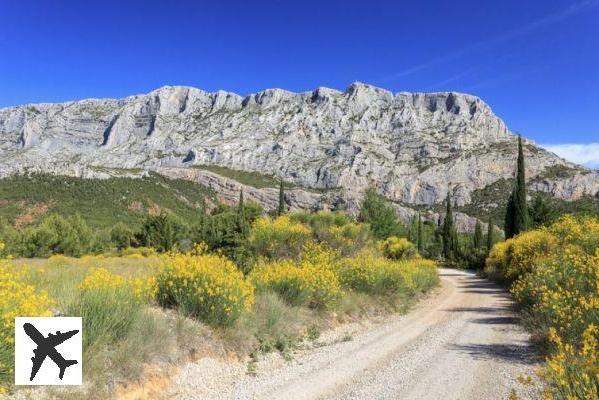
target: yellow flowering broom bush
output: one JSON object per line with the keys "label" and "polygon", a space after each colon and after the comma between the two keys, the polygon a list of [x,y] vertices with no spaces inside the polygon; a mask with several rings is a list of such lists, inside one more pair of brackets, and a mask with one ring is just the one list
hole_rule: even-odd
{"label": "yellow flowering broom bush", "polygon": [[187,314],[197,318],[211,325],[224,326],[232,324],[244,311],[250,309],[254,301],[254,287],[235,266],[233,262],[221,255],[206,254],[202,255],[184,254],[177,254],[169,257],[156,277],[157,293],[156,297],[159,304],[164,307],[175,307]]}
{"label": "yellow flowering broom bush", "polygon": [[33,287],[27,284],[9,268],[9,264],[5,261],[0,260],[0,393],[7,391],[7,383],[13,380],[14,352],[14,323],[15,317],[22,316],[52,316],[50,308],[52,303],[45,292],[38,291]]}
{"label": "yellow flowering broom bush", "polygon": [[67,306],[67,314],[83,317],[84,331],[83,343],[85,349],[102,344],[111,344],[125,338],[129,334],[142,313],[145,304],[154,295],[153,278],[145,278],[127,279],[102,268],[92,269],[80,284],[78,295],[72,303]]}
{"label": "yellow flowering broom bush", "polygon": [[599,218],[564,216],[550,227],[527,232],[494,247],[487,261],[487,271],[498,274],[507,281],[514,281],[510,291],[515,299],[525,310],[528,322],[537,337],[546,341],[550,351],[547,363],[540,375],[548,385],[543,396],[547,399],[596,399],[599,378],[599,362],[597,358],[599,309]]}
{"label": "yellow flowering broom bush", "polygon": [[347,214],[342,212],[337,212],[321,211],[313,213],[299,211],[288,215],[292,222],[299,222],[310,227],[313,239],[317,242],[325,245],[330,248],[335,249],[342,255],[347,256],[353,255],[357,253],[371,241],[371,234],[369,226],[365,224],[353,222]]}
{"label": "yellow flowering broom bush", "polygon": [[357,291],[372,294],[380,294],[403,293],[409,295],[425,291],[434,286],[438,283],[438,275],[436,269],[436,264],[432,261],[423,259],[398,261],[388,259],[370,251],[361,252],[357,257],[343,259],[340,263],[338,270],[339,277],[343,287]]}
{"label": "yellow flowering broom bush", "polygon": [[384,255],[389,258],[396,260],[412,259],[417,257],[418,253],[414,245],[405,238],[400,238],[395,236],[391,236],[383,241],[381,244],[381,249]]}
{"label": "yellow flowering broom bush", "polygon": [[576,399],[589,400],[599,399],[599,365],[598,361],[599,353],[599,330],[597,325],[591,324],[583,332],[581,345],[576,347],[563,341],[554,327],[549,329],[549,339],[554,348],[554,353],[547,359],[547,363],[540,373],[541,378],[549,384],[544,393],[545,400],[557,399],[572,400]]}
{"label": "yellow flowering broom bush", "polygon": [[279,294],[284,300],[293,305],[300,305],[305,304],[313,308],[331,308],[340,298],[342,293],[339,281],[334,266],[335,254],[319,246],[310,245],[305,248],[305,252],[299,261],[283,260],[268,262],[259,262],[249,277],[259,291],[271,290]]}
{"label": "yellow flowering broom bush", "polygon": [[558,241],[556,237],[546,229],[540,229],[523,233],[518,236],[495,245],[491,251],[486,261],[485,272],[493,278],[508,281],[513,281],[523,274],[530,271],[537,262],[551,255],[558,247]]}
{"label": "yellow flowering broom bush", "polygon": [[249,247],[259,256],[272,259],[279,258],[293,258],[300,255],[303,247],[311,238],[312,234],[309,227],[299,222],[292,221],[289,216],[284,215],[274,219],[263,217],[259,218],[254,222],[248,242]]}

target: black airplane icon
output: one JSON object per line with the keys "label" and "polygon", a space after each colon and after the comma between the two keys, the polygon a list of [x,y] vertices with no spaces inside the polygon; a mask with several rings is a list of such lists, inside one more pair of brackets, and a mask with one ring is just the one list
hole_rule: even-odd
{"label": "black airplane icon", "polygon": [[35,356],[31,358],[32,364],[32,369],[30,379],[31,382],[39,370],[42,364],[47,356],[60,368],[59,377],[62,380],[67,367],[79,363],[75,360],[65,360],[63,356],[54,348],[80,332],[76,330],[63,333],[57,331],[55,335],[50,333],[48,337],[44,337],[31,323],[25,323],[23,327],[27,335],[37,344],[37,348],[33,350]]}

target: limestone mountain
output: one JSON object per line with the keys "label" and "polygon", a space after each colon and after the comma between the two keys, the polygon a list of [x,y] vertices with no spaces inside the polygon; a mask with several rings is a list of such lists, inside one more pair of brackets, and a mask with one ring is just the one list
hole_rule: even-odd
{"label": "limestone mountain", "polygon": [[[134,176],[148,170],[209,185],[224,196],[238,184],[217,173],[206,171],[203,166],[218,166],[228,170],[252,172],[283,179],[297,186],[297,207],[342,204],[354,208],[360,191],[371,185],[400,206],[433,206],[441,203],[451,187],[458,207],[472,204],[476,194],[512,177],[515,163],[515,138],[505,125],[479,97],[460,93],[396,93],[361,83],[353,83],[345,92],[324,88],[302,93],[294,93],[279,89],[270,89],[244,97],[223,91],[209,93],[192,87],[163,87],[150,93],[119,99],[93,99],[57,104],[33,104],[0,109],[0,177],[31,171],[99,178],[124,173]],[[527,175],[531,187],[568,201],[599,193],[599,174],[568,162],[526,141]],[[255,188],[254,198],[268,205],[268,190]]]}

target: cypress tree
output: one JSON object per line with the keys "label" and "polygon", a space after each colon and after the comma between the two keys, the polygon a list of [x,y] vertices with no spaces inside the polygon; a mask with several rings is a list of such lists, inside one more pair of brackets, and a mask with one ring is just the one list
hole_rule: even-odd
{"label": "cypress tree", "polygon": [[285,201],[284,187],[283,180],[280,180],[279,194],[277,215],[280,216],[284,214],[286,210]]}
{"label": "cypress tree", "polygon": [[245,211],[244,199],[243,190],[241,190],[237,210],[237,220],[239,232],[242,237],[245,237],[249,230],[249,228],[246,216]]}
{"label": "cypress tree", "polygon": [[507,239],[514,236],[514,192],[513,190],[508,199],[505,216],[504,225],[505,238]]}
{"label": "cypress tree", "polygon": [[477,219],[474,232],[473,243],[475,249],[477,249],[481,248],[483,244],[483,240],[482,227],[480,221],[480,220]]}
{"label": "cypress tree", "polygon": [[522,142],[521,137],[519,135],[518,142],[518,151],[517,172],[516,193],[514,205],[515,206],[514,223],[514,230],[515,234],[526,231],[529,226],[529,216],[526,195],[525,169]]}
{"label": "cypress tree", "polygon": [[518,234],[527,230],[529,226],[529,218],[526,194],[525,167],[521,135],[518,138],[518,152],[516,178],[515,186],[508,202],[506,213],[506,219],[505,228],[506,238],[510,238]]}
{"label": "cypress tree", "polygon": [[454,240],[456,235],[454,232],[455,231],[454,227],[451,202],[449,190],[446,199],[446,213],[442,228],[443,255],[447,259],[452,259],[454,254],[455,246]]}
{"label": "cypress tree", "polygon": [[416,215],[415,214],[412,218],[410,225],[408,239],[413,243],[417,243],[418,237],[418,219]]}
{"label": "cypress tree", "polygon": [[417,239],[417,248],[419,253],[421,253],[423,249],[423,228],[421,215],[419,212],[418,216],[418,220]]}
{"label": "cypress tree", "polygon": [[488,249],[489,253],[493,246],[494,236],[493,238],[494,230],[491,217],[490,215],[488,220],[487,239],[487,251]]}

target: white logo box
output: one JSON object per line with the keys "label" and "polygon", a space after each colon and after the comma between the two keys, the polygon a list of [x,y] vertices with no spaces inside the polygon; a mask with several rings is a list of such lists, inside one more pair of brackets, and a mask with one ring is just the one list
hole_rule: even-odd
{"label": "white logo box", "polygon": [[[16,317],[15,322],[15,385],[82,385],[82,317]],[[33,357],[43,360],[34,378],[30,380],[33,367]],[[60,380],[61,369],[55,360],[61,364],[63,376]],[[61,344],[53,345],[61,340],[65,340]],[[33,340],[32,335],[38,342]],[[43,345],[38,347],[39,342]]]}

